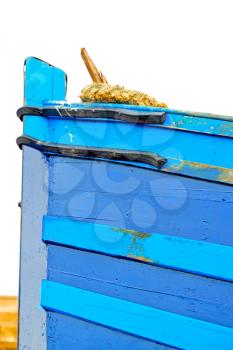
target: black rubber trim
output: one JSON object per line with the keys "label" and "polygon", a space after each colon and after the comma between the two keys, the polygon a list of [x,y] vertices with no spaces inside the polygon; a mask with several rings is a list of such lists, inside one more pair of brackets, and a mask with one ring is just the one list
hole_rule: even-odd
{"label": "black rubber trim", "polygon": [[114,160],[121,161],[142,163],[151,165],[160,168],[167,162],[167,159],[160,156],[160,155],[153,153],[141,151],[135,151],[116,149],[106,148],[102,148],[79,146],[68,146],[63,144],[59,144],[47,142],[43,142],[37,139],[26,136],[19,136],[16,141],[18,146],[22,149],[22,146],[25,145],[36,149],[44,153],[60,155],[68,157],[81,158],[88,158]]}
{"label": "black rubber trim", "polygon": [[34,116],[49,117],[81,118],[79,119],[107,119],[120,121],[124,121],[129,123],[150,124],[163,124],[166,118],[166,112],[149,112],[128,110],[118,109],[96,108],[92,109],[88,108],[81,109],[77,108],[51,107],[45,107],[41,108],[35,107],[22,107],[17,110],[17,115],[22,122],[24,115]]}

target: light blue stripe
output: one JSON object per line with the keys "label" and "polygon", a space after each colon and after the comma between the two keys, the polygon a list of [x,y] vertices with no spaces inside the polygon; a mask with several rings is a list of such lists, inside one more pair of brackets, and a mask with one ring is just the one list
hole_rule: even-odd
{"label": "light blue stripe", "polygon": [[[19,308],[19,323],[20,321],[18,348],[19,350],[28,349],[38,349],[42,350],[46,349],[46,312],[38,307],[40,300],[40,291],[41,279],[45,278],[47,273],[47,252],[46,245],[41,241],[42,217],[47,211],[48,203],[48,164],[41,153],[26,146],[23,149],[22,215],[21,236],[20,269]],[[64,99],[66,94],[66,76],[64,72],[53,66],[34,57],[30,57],[25,60],[24,75],[24,104],[27,106],[42,106],[44,99]],[[28,120],[26,124],[29,130],[36,127],[38,130],[38,136],[42,139],[48,138],[48,122],[44,118],[34,117],[24,117]]]}
{"label": "light blue stripe", "polygon": [[45,309],[50,310],[80,318],[112,328],[154,341],[183,349],[196,350],[220,350],[233,350],[233,329],[171,313],[119,299],[57,283],[43,280],[41,294],[41,304]]}
{"label": "light blue stripe", "polygon": [[69,108],[88,108],[92,109],[93,108],[124,109],[142,111],[151,112],[149,111],[156,112],[160,112],[160,111],[172,114],[187,116],[190,116],[196,118],[200,118],[215,119],[222,120],[233,121],[233,116],[219,115],[211,113],[199,112],[188,111],[180,110],[176,110],[168,108],[155,107],[136,105],[125,104],[109,103],[86,103],[80,102],[70,103],[66,101],[62,100],[44,100],[44,106],[53,106]]}
{"label": "light blue stripe", "polygon": [[49,99],[54,100],[61,99],[65,99],[66,95],[66,73],[60,69],[49,64],[37,58],[33,57],[29,57],[25,60],[24,75],[24,104],[28,106],[42,106],[44,101]]}
{"label": "light blue stripe", "polygon": [[161,266],[225,280],[229,281],[233,281],[233,247],[209,243],[204,243],[199,241],[158,234],[157,233],[149,234],[136,231],[126,230],[104,225],[87,222],[81,222],[75,219],[49,216],[45,216],[43,228],[43,240],[49,242],[103,253],[115,256],[127,257]]}
{"label": "light blue stripe", "polygon": [[[58,105],[51,102],[46,105],[52,106],[69,108],[84,109],[90,108],[91,109],[97,108],[114,109],[118,109],[151,112],[166,112],[166,117],[165,122],[161,125],[156,125],[157,128],[166,128],[189,131],[194,132],[203,133],[222,136],[233,137],[233,117],[221,116],[189,112],[177,111],[166,109],[147,107],[129,105],[111,104],[101,104],[96,103],[90,104],[66,104],[68,103]],[[67,120],[67,117],[54,117],[52,118]]]}

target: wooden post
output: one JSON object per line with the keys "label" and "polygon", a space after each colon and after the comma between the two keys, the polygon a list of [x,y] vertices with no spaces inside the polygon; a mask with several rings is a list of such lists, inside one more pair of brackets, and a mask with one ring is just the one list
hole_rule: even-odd
{"label": "wooden post", "polygon": [[103,74],[98,70],[93,61],[92,61],[85,48],[81,48],[81,56],[84,62],[91,77],[94,83],[101,83],[108,84],[107,80]]}

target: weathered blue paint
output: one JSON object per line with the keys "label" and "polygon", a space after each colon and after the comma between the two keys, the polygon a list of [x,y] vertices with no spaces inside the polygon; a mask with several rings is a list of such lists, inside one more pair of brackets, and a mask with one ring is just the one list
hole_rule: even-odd
{"label": "weathered blue paint", "polygon": [[183,349],[195,350],[203,348],[207,350],[219,349],[226,350],[231,350],[233,342],[233,329],[171,313],[118,299],[57,283],[44,280],[42,284],[41,299],[42,306],[48,310],[57,311],[61,313],[73,316],[106,326],[112,328],[165,344]]}
{"label": "weathered blue paint", "polygon": [[231,138],[210,135],[198,133],[192,133],[184,131],[175,131],[169,128],[159,128],[155,125],[144,125],[144,126],[113,122],[86,120],[79,121],[77,120],[50,118],[44,130],[38,128],[37,122],[33,125],[33,117],[26,117],[24,123],[24,131],[25,135],[40,139],[47,141],[69,145],[75,145],[95,147],[100,147],[147,151],[156,153],[168,159],[167,164],[160,170],[171,172],[219,181],[223,181],[233,183],[233,174],[231,157],[233,149]]}
{"label": "weathered blue paint", "polygon": [[44,190],[48,185],[48,164],[46,159],[41,153],[36,150],[31,149],[25,146],[23,150],[23,169],[22,186],[23,188],[21,206],[22,210],[21,235],[20,263],[19,292],[19,337],[18,346],[19,350],[30,349],[35,349],[35,344],[38,349],[46,349],[46,313],[40,307],[40,290],[41,280],[46,278],[47,266],[47,250],[46,245],[41,241],[42,223],[43,215],[47,212],[48,200],[48,193]]}
{"label": "weathered blue paint", "polygon": [[[190,130],[182,127],[182,130],[172,130],[171,125],[175,123],[181,125],[181,120],[171,122],[168,126],[148,125],[135,125],[124,123],[101,120],[96,121],[90,120],[73,120],[70,118],[47,118],[26,116],[24,122],[24,134],[44,141],[56,143],[62,143],[66,145],[74,145],[125,149],[134,150],[139,150],[158,153],[167,158],[168,161],[161,171],[165,171],[192,176],[222,182],[233,183],[233,173],[231,159],[232,150],[230,137],[222,137],[222,131],[216,132],[216,136],[208,133],[202,133],[200,128],[197,133],[190,132]],[[233,122],[220,121],[216,119],[209,119],[207,123],[209,129],[215,128],[214,123],[228,123],[221,126],[221,130],[227,130],[231,132]],[[189,120],[188,124],[198,125],[198,118],[194,117],[192,123]],[[203,124],[206,118],[199,118]],[[185,120],[192,117],[180,117]]]}
{"label": "weathered blue paint", "polygon": [[121,109],[141,111],[166,112],[166,119],[163,125],[157,127],[168,127],[173,129],[177,129],[196,132],[205,133],[215,135],[229,136],[229,137],[233,136],[233,117],[231,116],[216,115],[207,113],[202,113],[174,110],[161,108],[141,106],[130,105],[120,104],[98,103],[74,103],[70,104],[64,101],[45,101],[44,104],[46,106],[53,106],[69,108],[92,108],[90,109],[98,108]]}
{"label": "weathered blue paint", "polygon": [[[158,153],[171,160],[178,156],[167,149],[171,147],[175,148],[181,155],[184,160],[192,162],[199,162],[199,163],[228,168],[232,169],[232,161],[230,156],[233,149],[231,138],[227,138],[214,136],[210,136],[203,134],[197,134],[178,131],[176,133],[172,130],[159,127],[156,125],[133,125],[122,122],[85,120],[55,119],[51,118],[48,125],[49,137],[47,141],[72,145],[115,148],[124,149],[146,151]],[[37,138],[37,134],[38,130],[36,128],[28,135]],[[25,119],[25,128],[27,122]],[[193,141],[195,138],[195,144]]]}
{"label": "weathered blue paint", "polygon": [[[19,322],[18,349],[38,349],[45,350],[47,342],[46,335],[46,313],[40,306],[40,288],[41,280],[46,277],[47,269],[47,249],[41,238],[43,215],[47,213],[48,199],[48,163],[45,156],[36,150],[23,146],[23,153],[22,199],[21,202],[22,211],[21,232],[20,268],[19,287]],[[36,58],[30,57],[25,61],[24,74],[24,103],[28,106],[42,106],[45,99],[64,99],[66,92],[66,77],[64,72]],[[42,118],[34,117],[30,121],[34,128],[36,124],[42,135],[46,124]]]}
{"label": "weathered blue paint", "polygon": [[156,233],[149,233],[132,230],[127,230],[110,226],[93,223],[83,222],[68,218],[44,216],[43,237],[44,241],[65,246],[69,246],[81,249],[98,252],[120,257],[130,258],[143,261],[143,262],[193,273],[230,281],[233,281],[233,247],[220,245],[193,240],[173,237]]}
{"label": "weathered blue paint", "polygon": [[45,100],[44,103],[45,106],[56,106],[70,108],[99,108],[97,107],[106,108],[113,108],[119,109],[123,108],[131,110],[148,111],[148,110],[161,112],[170,113],[173,115],[188,116],[201,118],[205,118],[213,120],[218,120],[233,121],[233,116],[219,115],[211,113],[199,112],[188,111],[180,110],[176,110],[168,108],[156,107],[151,107],[138,105],[107,103],[79,103],[81,102],[72,103],[62,100],[58,101],[50,100]]}
{"label": "weathered blue paint", "polygon": [[48,331],[48,341],[47,350],[75,350],[73,349],[88,350],[93,349],[120,350],[127,349],[133,346],[133,350],[175,350],[175,348],[153,342],[121,332],[117,332],[114,330],[75,318],[53,312],[48,312],[48,321],[51,326]]}
{"label": "weathered blue paint", "polygon": [[49,99],[53,100],[60,99],[65,99],[66,95],[66,82],[67,78],[65,72],[37,58],[33,57],[29,57],[25,60],[24,71],[24,104],[28,106],[43,106],[43,102]]}
{"label": "weathered blue paint", "polygon": [[139,231],[169,235],[226,245],[233,245],[232,229],[233,225],[233,190],[232,186],[152,171],[140,168],[113,163],[109,163],[87,160],[75,160],[70,158],[50,157],[50,182],[49,215],[56,216],[71,216],[83,220]]}
{"label": "weathered blue paint", "polygon": [[[232,301],[233,289],[233,283],[205,277],[184,272],[141,263],[130,260],[122,259],[95,253],[48,244],[48,279],[53,281],[91,291],[126,300],[136,303],[167,311],[233,328],[233,305]],[[48,327],[53,327],[49,323]]]}
{"label": "weathered blue paint", "polygon": [[[25,60],[24,75],[24,82],[25,86],[24,97],[24,104],[27,106],[43,106],[43,102],[48,99],[65,99],[66,93],[66,82],[67,78],[65,73],[61,70],[41,60],[34,57],[30,57]],[[24,122],[24,131],[25,135],[30,130],[36,129],[39,140],[47,140],[49,136],[48,131],[48,121],[44,118],[39,117],[35,116],[26,116]]]}

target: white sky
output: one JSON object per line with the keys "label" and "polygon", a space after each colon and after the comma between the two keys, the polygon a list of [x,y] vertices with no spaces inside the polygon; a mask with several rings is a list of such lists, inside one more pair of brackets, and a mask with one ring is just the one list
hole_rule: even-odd
{"label": "white sky", "polygon": [[24,1],[8,1],[1,2],[0,17],[0,35],[2,51],[0,57],[1,130],[0,145],[1,158],[0,185],[1,201],[0,240],[0,294],[16,294],[18,289],[18,266],[20,219],[20,210],[16,204],[20,200],[21,172],[21,153],[17,148],[15,142],[16,137],[21,134],[22,126],[15,116],[16,109],[23,104],[23,61],[28,56],[36,56],[65,70],[68,74],[68,96],[73,102],[83,86],[89,83],[90,79],[80,58],[80,48],[85,46],[97,65],[112,84],[119,84],[146,92],[167,103],[172,108],[211,112],[233,115],[232,87],[233,81],[233,51],[232,47],[233,23],[233,1],[223,0],[219,1],[199,0],[138,0],[54,1]]}

